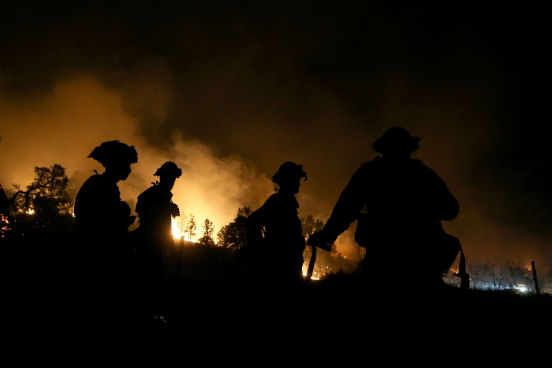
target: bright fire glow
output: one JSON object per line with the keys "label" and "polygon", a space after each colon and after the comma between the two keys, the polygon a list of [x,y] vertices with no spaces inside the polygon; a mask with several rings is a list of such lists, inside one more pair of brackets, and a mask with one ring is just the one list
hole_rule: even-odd
{"label": "bright fire glow", "polygon": [[[320,277],[319,276],[314,274],[314,271],[312,277],[311,275],[311,280],[320,280]],[[305,279],[307,277],[307,273],[305,272],[302,273],[302,274]]]}
{"label": "bright fire glow", "polygon": [[172,218],[171,221],[171,229],[172,235],[175,240],[179,240],[183,238],[184,238],[184,232],[182,228],[181,227],[180,219],[179,217],[177,218]]}
{"label": "bright fire glow", "polygon": [[8,216],[4,215],[1,215],[0,218],[0,237],[3,238],[7,235],[4,234],[11,230],[9,221]]}
{"label": "bright fire glow", "polygon": [[[311,280],[316,281],[320,280],[322,278],[320,274],[315,270],[313,270],[313,273],[311,277]],[[305,262],[304,266],[303,264],[303,269],[302,274],[305,279],[307,277],[307,273],[306,268],[308,268],[308,267]]]}

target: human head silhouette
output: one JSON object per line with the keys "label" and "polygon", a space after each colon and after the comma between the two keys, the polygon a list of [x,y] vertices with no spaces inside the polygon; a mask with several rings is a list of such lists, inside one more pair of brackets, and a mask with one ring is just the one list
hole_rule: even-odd
{"label": "human head silhouette", "polygon": [[167,188],[170,190],[173,188],[176,178],[181,177],[182,171],[175,163],[171,161],[167,161],[155,172],[154,176],[159,176],[160,180],[159,185]]}
{"label": "human head silhouette", "polygon": [[95,159],[103,165],[106,169],[103,175],[111,178],[116,181],[125,180],[129,175],[131,171],[130,165],[137,162],[137,153],[134,147],[118,141],[116,140],[104,142],[99,146],[95,147],[88,157]]}
{"label": "human head silhouette", "polygon": [[285,193],[294,194],[298,193],[300,184],[300,179],[303,178],[307,179],[307,175],[302,166],[289,161],[287,161],[281,165],[278,171],[274,174],[272,178],[273,182],[279,186],[279,192]]}
{"label": "human head silhouette", "polygon": [[372,146],[374,150],[380,153],[385,157],[394,158],[409,158],[411,154],[418,149],[420,138],[412,136],[407,130],[401,127],[392,127],[385,132],[381,137],[374,142]]}

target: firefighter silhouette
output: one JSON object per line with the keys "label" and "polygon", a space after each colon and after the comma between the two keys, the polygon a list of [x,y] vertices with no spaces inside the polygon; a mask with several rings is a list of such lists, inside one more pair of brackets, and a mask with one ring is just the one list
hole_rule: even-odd
{"label": "firefighter silhouette", "polygon": [[103,165],[106,170],[101,174],[97,173],[86,180],[79,190],[75,200],[74,213],[83,245],[86,250],[82,260],[87,263],[86,272],[98,281],[110,282],[113,278],[119,278],[124,274],[130,248],[128,241],[128,227],[135,221],[135,217],[130,215],[130,206],[120,198],[120,193],[117,183],[127,179],[131,171],[131,164],[137,163],[137,153],[134,147],[118,141],[106,141],[94,149],[88,157],[95,159]]}
{"label": "firefighter silhouette", "polygon": [[171,218],[180,215],[178,206],[172,202],[172,189],[176,179],[181,176],[182,171],[173,161],[164,163],[153,175],[159,177],[159,181],[139,195],[136,210],[139,217],[139,227],[137,231],[140,245],[137,250],[138,257],[143,268],[144,280],[149,291],[153,293],[162,289],[167,273],[167,266],[168,254],[174,247],[174,242],[171,231]]}
{"label": "firefighter silhouette", "polygon": [[275,193],[271,195],[263,205],[249,216],[247,220],[247,233],[248,241],[246,263],[253,277],[267,279],[278,282],[295,282],[301,280],[301,274],[303,262],[303,252],[306,244],[302,232],[301,223],[298,216],[298,209],[299,205],[295,197],[299,190],[301,177],[306,179],[306,173],[300,165],[288,161],[282,164],[277,172],[273,175],[272,180],[278,187]]}
{"label": "firefighter silhouette", "polygon": [[392,127],[373,143],[373,149],[382,155],[362,165],[354,174],[340,196],[322,231],[309,236],[308,243],[322,247],[334,242],[339,235],[346,230],[353,221],[358,220],[355,241],[367,250],[362,266],[362,274],[376,278],[388,280],[386,287],[401,287],[405,285],[416,288],[420,286],[429,287],[442,285],[442,273],[449,269],[460,249],[460,244],[454,236],[445,233],[441,225],[441,220],[453,220],[459,212],[458,202],[449,191],[443,180],[431,169],[418,160],[411,158],[411,154],[418,149],[420,138],[414,137],[402,127]]}

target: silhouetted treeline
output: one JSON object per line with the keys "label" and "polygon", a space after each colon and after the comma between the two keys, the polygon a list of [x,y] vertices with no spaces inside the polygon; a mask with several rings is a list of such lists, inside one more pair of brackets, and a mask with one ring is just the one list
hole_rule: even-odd
{"label": "silhouetted treeline", "polygon": [[[315,272],[322,280],[317,283],[305,285],[300,294],[277,294],[278,302],[268,306],[262,311],[249,309],[252,302],[259,303],[259,287],[267,288],[263,294],[266,298],[272,290],[262,283],[250,286],[244,276],[240,251],[247,247],[246,220],[252,212],[249,207],[241,207],[236,212],[236,217],[219,231],[216,243],[213,238],[214,224],[207,218],[200,227],[191,213],[183,229],[190,237],[201,234],[198,242],[185,247],[178,242],[168,256],[168,262],[177,273],[165,295],[171,326],[183,329],[198,321],[190,322],[188,313],[191,309],[198,316],[206,316],[209,312],[209,318],[238,318],[242,320],[266,313],[273,313],[284,304],[279,313],[289,313],[293,321],[300,322],[313,317],[307,313],[293,314],[298,302],[304,311],[319,310],[314,314],[318,319],[331,318],[325,311],[331,310],[349,323],[360,321],[346,314],[352,304],[358,311],[368,307],[367,297],[378,305],[389,305],[388,296],[372,295],[368,285],[386,281],[383,273],[368,283],[355,272],[355,264],[335,252],[319,252]],[[77,289],[81,295],[86,295],[86,291],[79,282],[79,270],[84,252],[75,251],[79,247],[78,238],[71,235],[75,230],[74,218],[71,213],[73,202],[68,189],[70,185],[63,166],[56,164],[49,167],[36,167],[34,181],[23,190],[19,186],[8,192],[0,191],[0,212],[3,216],[1,246],[1,275],[6,292],[5,314],[36,323],[37,319],[55,325],[70,322],[65,315],[75,318],[78,311],[68,310]],[[462,307],[499,308],[506,302],[512,308],[537,313],[550,303],[546,296],[522,304],[510,293],[482,294],[474,290],[469,299],[462,299]],[[324,221],[311,215],[300,216],[304,239],[323,229]],[[402,284],[391,285],[395,301],[413,296],[401,294]],[[452,291],[441,299],[442,305],[458,300],[459,296]],[[531,281],[524,270],[513,266],[511,271],[524,277],[527,284]],[[513,282],[504,280],[495,274],[494,282],[512,288]],[[310,260],[311,248],[305,248],[305,261]],[[138,304],[129,314],[135,313],[144,307]],[[49,306],[41,304],[40,300],[50,300]],[[391,311],[383,310],[384,315],[391,316]],[[480,278],[478,269],[473,275]],[[405,274],[405,283],[411,282]]]}
{"label": "silhouetted treeline", "polygon": [[246,224],[247,218],[252,212],[250,208],[246,206],[238,209],[237,214],[233,221],[221,228],[217,235],[218,240],[217,245],[228,248],[243,249],[247,244],[247,228]]}
{"label": "silhouetted treeline", "polygon": [[[10,231],[6,236],[23,236],[33,233],[45,233],[54,234],[75,231],[75,221],[72,215],[73,201],[69,193],[69,181],[64,167],[58,164],[47,167],[34,167],[35,176],[32,182],[23,191],[19,185],[14,185],[14,190],[10,193],[3,196],[2,214],[11,218]],[[11,199],[7,197],[11,194]]]}

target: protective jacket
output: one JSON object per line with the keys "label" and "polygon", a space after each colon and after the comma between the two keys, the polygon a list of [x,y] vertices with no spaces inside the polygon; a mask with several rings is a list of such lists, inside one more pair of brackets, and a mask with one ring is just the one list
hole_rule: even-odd
{"label": "protective jacket", "polygon": [[119,189],[115,182],[108,180],[105,176],[96,174],[92,176],[83,184],[78,193],[75,201],[74,212],[79,230],[81,233],[92,236],[106,236],[111,237],[126,233],[129,225],[134,221],[130,214],[130,208],[126,202],[121,201]]}
{"label": "protective jacket", "polygon": [[366,248],[365,267],[376,272],[384,271],[388,273],[409,271],[430,275],[440,274],[444,257],[450,257],[451,250],[446,249],[451,243],[442,228],[440,221],[454,219],[459,211],[458,203],[449,191],[445,183],[435,172],[418,160],[412,159],[396,161],[378,157],[373,160],[365,163],[357,170],[340,196],[328,221],[322,231],[327,241],[333,242],[339,234],[346,230],[353,221],[358,219],[355,239],[359,245]]}
{"label": "protective jacket", "polygon": [[171,219],[176,213],[177,207],[172,201],[172,194],[170,190],[165,189],[158,185],[154,185],[139,195],[137,204],[136,211],[139,216],[139,230],[148,235],[158,235],[166,240],[172,240],[171,229]]}
{"label": "protective jacket", "polygon": [[251,251],[251,262],[263,268],[262,272],[268,276],[272,275],[282,279],[292,279],[300,277],[303,263],[303,252],[305,248],[305,240],[302,234],[302,229],[297,210],[299,206],[295,196],[275,193],[257,210],[250,215],[247,220],[248,240],[248,247]]}
{"label": "protective jacket", "polygon": [[119,189],[116,183],[102,175],[97,174],[89,178],[81,187],[76,197],[74,211],[77,225],[80,236],[78,257],[82,264],[82,275],[90,285],[95,285],[101,288],[107,288],[114,292],[117,282],[126,278],[131,248],[128,237],[128,227],[134,221],[134,217],[130,216],[130,208],[126,202],[121,201]]}

